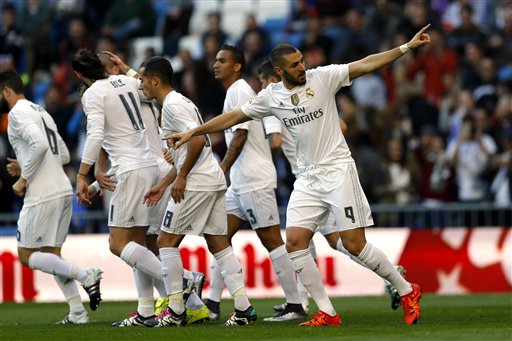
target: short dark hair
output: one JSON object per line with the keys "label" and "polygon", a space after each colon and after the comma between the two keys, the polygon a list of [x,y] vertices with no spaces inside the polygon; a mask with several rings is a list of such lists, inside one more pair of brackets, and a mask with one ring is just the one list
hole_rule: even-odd
{"label": "short dark hair", "polygon": [[73,70],[81,73],[84,77],[94,80],[104,79],[108,77],[105,67],[101,62],[97,55],[91,51],[87,49],[80,49],[74,54],[72,61],[72,68]]}
{"label": "short dark hair", "polygon": [[258,70],[258,74],[260,74],[265,78],[263,79],[267,79],[271,76],[276,77],[274,78],[280,79],[280,76],[276,73],[272,64],[270,60],[266,60],[259,66]]}
{"label": "short dark hair", "polygon": [[283,56],[289,54],[296,52],[298,49],[292,45],[284,43],[285,44],[279,44],[274,47],[271,52],[271,61],[273,65],[273,66],[278,67],[282,66],[283,60]]}
{"label": "short dark hair", "polygon": [[163,83],[168,85],[172,85],[173,75],[173,69],[171,64],[166,58],[159,56],[153,56],[146,60],[145,64],[144,76],[156,77],[160,79]]}
{"label": "short dark hair", "polygon": [[7,87],[11,88],[16,94],[23,94],[23,90],[24,88],[23,83],[19,75],[12,69],[8,69],[0,72],[0,91]]}
{"label": "short dark hair", "polygon": [[232,55],[232,57],[235,63],[237,63],[241,64],[241,70],[243,70],[245,66],[245,57],[243,51],[237,46],[235,46],[227,44],[223,44],[220,49],[221,50],[230,51]]}

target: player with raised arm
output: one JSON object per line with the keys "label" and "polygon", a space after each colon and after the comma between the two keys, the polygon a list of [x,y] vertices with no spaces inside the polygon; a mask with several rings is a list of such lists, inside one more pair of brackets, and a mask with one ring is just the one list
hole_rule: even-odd
{"label": "player with raised arm", "polygon": [[[166,187],[172,183],[172,198],[169,202],[162,224],[158,240],[162,262],[162,274],[169,298],[169,305],[160,316],[145,323],[150,326],[184,326],[186,322],[182,284],[183,266],[178,246],[186,235],[203,235],[209,250],[215,258],[221,269],[221,273],[230,293],[234,299],[235,313],[226,321],[227,326],[245,325],[255,321],[257,317],[256,312],[251,305],[247,296],[240,263],[235,256],[226,236],[227,230],[225,207],[225,197],[226,183],[225,178],[211,151],[209,136],[199,136],[191,139],[182,150],[172,152],[177,172],[168,175],[146,194],[146,202],[151,205],[158,201]],[[184,131],[198,126],[203,122],[198,109],[190,100],[174,90],[172,86],[173,70],[171,64],[164,57],[152,57],[146,61],[145,68],[141,75],[141,88],[147,99],[155,99],[162,107],[162,128],[165,134],[169,134]]]}
{"label": "player with raised arm", "polygon": [[8,112],[8,139],[16,154],[17,162],[11,159],[8,172],[19,177],[12,188],[17,196],[26,196],[19,216],[17,234],[19,260],[24,266],[53,275],[68,303],[70,312],[59,324],[81,324],[89,322],[88,314],[82,303],[75,280],[80,282],[89,296],[91,309],[96,311],[101,300],[100,287],[102,271],[96,268],[85,269],[66,261],[61,255],[61,249],[67,235],[72,214],[72,186],[62,166],[70,161],[69,152],[59,133],[52,117],[42,108],[26,99],[23,93],[23,82],[14,70],[0,71],[0,108],[2,112]]}
{"label": "player with raised arm", "polygon": [[[87,49],[80,49],[73,58],[72,67],[77,78],[88,87],[82,98],[83,109],[87,117],[87,135],[81,162],[77,177],[77,196],[80,204],[89,204],[87,174],[98,159],[99,153],[102,147],[110,159],[113,172],[117,180],[110,202],[108,218],[110,250],[132,268],[145,274],[145,279],[149,277],[161,281],[161,264],[158,258],[145,247],[145,237],[149,224],[150,209],[143,204],[143,194],[159,181],[159,172],[157,163],[150,149],[146,134],[145,124],[141,117],[140,104],[138,93],[139,83],[136,79],[122,75],[109,75],[97,55]],[[154,317],[153,296],[153,282],[146,280],[137,281],[139,295],[138,316],[142,320]]]}
{"label": "player with raised arm", "polygon": [[416,323],[420,317],[420,300],[422,293],[420,286],[406,281],[381,251],[366,241],[365,227],[373,225],[370,207],[359,181],[355,164],[345,140],[339,128],[339,120],[334,96],[341,87],[350,85],[354,79],[388,65],[409,51],[429,43],[431,38],[425,32],[430,25],[426,25],[408,43],[381,53],[370,55],[360,60],[347,64],[326,66],[306,71],[302,53],[290,44],[279,44],[272,50],[271,57],[272,63],[282,82],[268,86],[252,102],[232,111],[223,114],[198,127],[168,136],[172,146],[177,148],[194,136],[226,129],[238,123],[271,115],[278,117],[290,133],[296,146],[297,161],[299,172],[287,209],[287,249],[294,264],[295,270],[320,310],[310,320],[299,325],[306,326],[341,325],[341,320],[325,291],[319,271],[309,251],[308,246],[316,228],[325,224],[330,211],[334,213],[344,247],[377,274],[391,282],[400,294],[407,324]]}
{"label": "player with raised arm", "polygon": [[[248,221],[269,253],[276,274],[284,291],[287,303],[285,309],[274,316],[263,319],[270,322],[305,319],[306,315],[301,303],[297,288],[294,270],[280,233],[278,208],[275,193],[277,185],[277,176],[269,145],[265,136],[266,129],[272,124],[271,120],[275,120],[277,125],[281,123],[274,117],[268,117],[261,121],[250,121],[234,126],[224,132],[228,149],[220,165],[224,173],[230,177],[230,185],[226,194],[226,205],[228,233],[228,240],[231,244],[233,236]],[[256,95],[250,86],[241,76],[245,63],[244,52],[237,47],[229,45],[223,45],[216,55],[216,60],[213,66],[216,80],[221,81],[226,91],[223,111],[227,112],[244,104]],[[220,301],[224,286],[218,263],[213,259],[211,267],[209,296],[206,304],[210,310],[210,319],[217,320],[220,313]]]}
{"label": "player with raised arm", "polygon": [[[365,267],[367,266],[357,257],[348,252],[343,245],[341,237],[335,222],[334,214],[330,212],[325,226],[319,226],[317,229],[326,239],[329,245],[334,249],[346,255],[355,262]],[[298,175],[297,155],[296,157],[293,141],[287,129],[281,129],[275,131],[270,138],[273,148],[282,148],[284,154],[290,164],[291,169],[294,176]],[[281,79],[274,69],[270,61],[265,61],[259,68],[258,76],[263,88],[265,88],[272,83],[278,83]],[[385,290],[390,296],[392,309],[395,310],[400,306],[401,299],[395,287],[389,281],[385,280]],[[305,310],[309,306],[307,291],[299,281],[299,292],[301,295],[301,302]],[[343,134],[347,133],[348,128],[345,122],[340,117],[340,128]],[[310,250],[314,259],[316,259],[315,243],[311,239],[310,246]],[[285,309],[285,304],[274,306],[275,311],[281,311]],[[403,275],[406,271],[402,266],[398,265],[397,270]]]}

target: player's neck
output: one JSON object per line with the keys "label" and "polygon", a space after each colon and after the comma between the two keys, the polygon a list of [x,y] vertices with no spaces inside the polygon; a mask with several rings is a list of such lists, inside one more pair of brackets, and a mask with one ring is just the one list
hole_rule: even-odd
{"label": "player's neck", "polygon": [[157,102],[160,106],[163,106],[163,103],[168,94],[175,90],[172,86],[163,86],[160,91],[156,94],[155,98]]}
{"label": "player's neck", "polygon": [[233,76],[226,78],[222,80],[223,87],[227,90],[230,86],[238,80],[242,78],[240,73],[235,73],[237,74],[233,74]]}
{"label": "player's neck", "polygon": [[24,95],[22,94],[15,94],[10,97],[11,98],[6,99],[8,106],[9,110],[11,110],[17,103],[20,100],[26,99]]}

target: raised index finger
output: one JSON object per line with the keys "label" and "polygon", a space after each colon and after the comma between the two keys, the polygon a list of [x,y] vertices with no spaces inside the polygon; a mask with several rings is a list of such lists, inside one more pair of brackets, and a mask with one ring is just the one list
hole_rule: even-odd
{"label": "raised index finger", "polygon": [[429,28],[431,24],[429,23],[421,29],[419,33],[422,34]]}

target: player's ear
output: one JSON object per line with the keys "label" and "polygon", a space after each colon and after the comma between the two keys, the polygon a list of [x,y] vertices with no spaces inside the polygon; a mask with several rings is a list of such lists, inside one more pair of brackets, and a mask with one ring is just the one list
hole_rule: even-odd
{"label": "player's ear", "polygon": [[282,69],[279,67],[274,67],[274,71],[279,75],[282,76]]}

